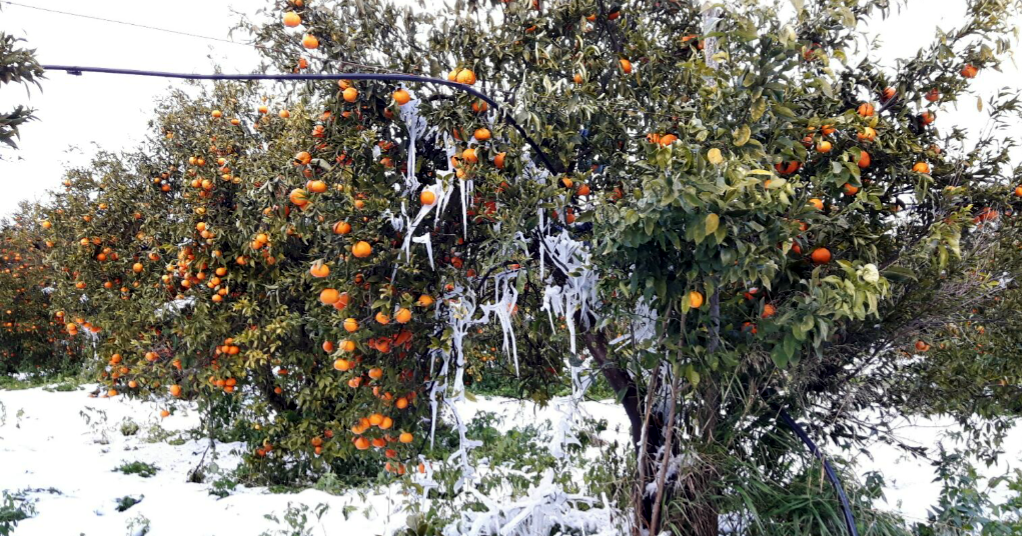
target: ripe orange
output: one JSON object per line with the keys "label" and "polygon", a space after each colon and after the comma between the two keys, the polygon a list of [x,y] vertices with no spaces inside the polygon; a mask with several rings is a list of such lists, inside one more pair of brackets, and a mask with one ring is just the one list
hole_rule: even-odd
{"label": "ripe orange", "polygon": [[340,294],[336,289],[332,288],[327,288],[322,290],[320,294],[320,302],[327,305],[331,305],[337,302],[340,298]]}
{"label": "ripe orange", "polygon": [[976,77],[978,73],[978,68],[970,64],[966,64],[962,69],[960,73],[963,77],[967,79],[971,79]]}
{"label": "ripe orange", "polygon": [[585,81],[584,80],[581,74],[577,73],[576,72],[573,76],[573,81],[577,84],[581,84]]}
{"label": "ripe orange", "polygon": [[290,114],[288,110],[281,110],[278,114],[279,118],[286,119],[290,117]]}
{"label": "ripe orange", "polygon": [[357,320],[353,318],[348,318],[344,320],[343,325],[344,329],[348,332],[356,332],[359,328],[359,324]]}
{"label": "ripe orange", "polygon": [[889,100],[893,98],[897,93],[896,89],[892,87],[887,87],[882,91],[882,96],[885,100]]}
{"label": "ripe orange", "polygon": [[832,258],[831,252],[826,248],[815,248],[811,254],[811,258],[814,263],[819,264],[826,264],[830,262]]}
{"label": "ripe orange", "polygon": [[383,312],[379,312],[375,315],[375,319],[380,325],[385,325],[389,324],[390,320],[389,316],[385,315]]}
{"label": "ripe orange", "polygon": [[400,308],[395,314],[394,318],[398,323],[403,324],[407,323],[411,320],[412,314],[410,310],[406,308]]}
{"label": "ripe orange", "polygon": [[330,272],[330,268],[326,263],[318,262],[313,264],[309,271],[312,276],[318,278],[323,278],[328,276]]}
{"label": "ripe orange", "polygon": [[400,434],[399,439],[400,442],[405,444],[410,443],[414,440],[414,438],[412,434],[407,432],[404,432]]}
{"label": "ripe orange", "polygon": [[319,43],[318,38],[310,34],[306,34],[302,40],[302,45],[307,49],[315,49],[319,47]]}
{"label": "ripe orange", "polygon": [[875,129],[871,127],[865,127],[862,132],[857,134],[857,138],[862,141],[873,141],[876,137],[877,134]]}
{"label": "ripe orange", "polygon": [[333,229],[334,234],[342,234],[340,235],[348,234],[352,231],[352,227],[348,222],[340,221],[334,224]]}
{"label": "ripe orange", "polygon": [[859,188],[849,183],[845,183],[843,186],[844,193],[849,196],[854,196],[859,190]]}
{"label": "ripe orange", "polygon": [[457,72],[456,79],[457,82],[462,84],[469,85],[473,85],[477,82],[477,77],[473,71],[469,69],[462,69]]}
{"label": "ripe orange", "polygon": [[433,304],[435,300],[431,296],[426,294],[422,294],[416,303],[416,305],[423,307],[427,307]]}
{"label": "ripe orange", "polygon": [[491,133],[488,129],[484,128],[480,128],[474,131],[474,137],[479,141],[485,141],[491,139]]}
{"label": "ripe orange", "polygon": [[632,65],[630,61],[623,58],[619,60],[620,67],[624,74],[631,74],[632,70]]}
{"label": "ripe orange", "polygon": [[816,151],[820,153],[829,153],[832,149],[832,145],[830,141],[825,140],[818,143],[816,147]]}
{"label": "ripe orange", "polygon": [[926,174],[930,173],[930,166],[925,162],[917,162],[912,169],[913,171],[919,173]]}
{"label": "ripe orange", "polygon": [[689,306],[694,309],[698,309],[703,305],[704,301],[704,297],[702,293],[693,290],[689,292],[687,298],[688,298]]}
{"label": "ripe orange", "polygon": [[342,96],[345,101],[351,103],[355,102],[358,98],[359,93],[357,89],[350,87],[342,91]]}
{"label": "ripe orange", "polygon": [[809,203],[817,210],[821,210],[821,212],[824,208],[824,204],[822,200],[818,198],[810,198]]}
{"label": "ripe orange", "polygon": [[921,340],[917,340],[915,344],[916,351],[917,350],[921,352],[925,352],[929,350],[931,346],[927,343]]}
{"label": "ripe orange", "polygon": [[940,99],[940,94],[938,89],[932,88],[925,94],[925,99],[930,102],[935,102]]}
{"label": "ripe orange", "polygon": [[284,14],[283,19],[283,24],[287,27],[295,27],[302,23],[301,18],[295,11],[289,11]]}
{"label": "ripe orange", "polygon": [[176,397],[180,397],[182,393],[182,387],[179,385],[175,384],[170,386],[169,391],[172,396]]}
{"label": "ripe orange", "polygon": [[222,112],[219,110],[212,110],[211,115],[214,119],[218,119],[222,117]]}
{"label": "ripe orange", "polygon": [[308,194],[306,190],[302,189],[295,189],[290,192],[289,196],[289,200],[294,204],[300,207],[305,207],[308,203]]}
{"label": "ripe orange", "polygon": [[134,263],[132,267],[132,270],[136,273],[140,273],[144,268],[144,266],[140,263]]}
{"label": "ripe orange", "polygon": [[351,369],[352,365],[350,361],[343,359],[339,358],[334,361],[333,367],[334,365],[335,370],[341,371],[343,372]]}
{"label": "ripe orange", "polygon": [[378,368],[373,368],[369,370],[368,375],[370,378],[378,380],[382,378],[384,373],[382,369]]}
{"label": "ripe orange", "polygon": [[505,152],[501,152],[496,155],[493,160],[495,166],[499,169],[503,169],[505,164],[506,154]]}
{"label": "ripe orange", "polygon": [[364,258],[369,257],[372,253],[372,249],[371,245],[367,242],[363,241],[358,241],[352,248],[352,253],[355,257],[360,258]]}
{"label": "ripe orange", "polygon": [[936,116],[931,112],[927,111],[920,114],[919,119],[921,125],[925,126],[930,124],[934,122]]}
{"label": "ripe orange", "polygon": [[436,196],[433,192],[428,190],[425,190],[420,193],[420,201],[422,205],[433,205],[436,201]]}
{"label": "ripe orange", "polygon": [[1014,191],[1014,195],[1017,197],[1022,197],[1022,186],[1017,186]]}
{"label": "ripe orange", "polygon": [[410,94],[404,89],[399,89],[392,94],[393,98],[398,104],[402,106],[410,102],[411,98]]}
{"label": "ripe orange", "polygon": [[866,117],[870,117],[874,115],[875,111],[874,106],[870,103],[862,103],[858,108],[857,113],[861,116]]}
{"label": "ripe orange", "polygon": [[769,303],[764,305],[763,311],[761,315],[762,318],[769,318],[775,315],[777,311],[775,306]]}
{"label": "ripe orange", "polygon": [[473,164],[478,162],[478,157],[475,149],[471,148],[467,148],[462,153],[462,158],[466,163]]}
{"label": "ripe orange", "polygon": [[871,158],[868,152],[864,151],[861,151],[860,158],[857,163],[858,167],[863,169],[869,167],[871,163]]}

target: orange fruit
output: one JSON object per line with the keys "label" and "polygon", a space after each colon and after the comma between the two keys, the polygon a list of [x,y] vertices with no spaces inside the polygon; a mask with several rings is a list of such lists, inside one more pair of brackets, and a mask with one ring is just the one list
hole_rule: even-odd
{"label": "orange fruit", "polygon": [[433,192],[428,190],[425,190],[420,193],[420,201],[422,205],[433,205],[436,201],[436,196]]}
{"label": "orange fruit", "polygon": [[319,262],[313,264],[309,271],[312,276],[318,278],[323,278],[328,276],[330,272],[329,266],[324,263]]}
{"label": "orange fruit", "polygon": [[473,164],[478,162],[478,157],[475,149],[471,148],[467,148],[462,153],[462,158],[466,163]]}
{"label": "orange fruit", "polygon": [[811,258],[814,263],[819,264],[826,264],[830,262],[832,258],[831,252],[826,248],[815,248],[811,254]]}
{"label": "orange fruit", "polygon": [[873,141],[876,137],[877,134],[875,129],[871,127],[865,127],[862,132],[857,134],[857,138],[862,141]]}
{"label": "orange fruit", "polygon": [[358,330],[359,324],[357,320],[353,318],[348,318],[344,320],[343,325],[344,329],[348,332],[354,332]]}
{"label": "orange fruit", "polygon": [[343,221],[340,221],[334,224],[333,229],[334,234],[349,234],[352,230],[352,226],[348,223]]}
{"label": "orange fruit", "polygon": [[632,70],[632,65],[630,61],[623,58],[619,60],[620,67],[624,74],[631,74]]}
{"label": "orange fruit", "polygon": [[372,254],[372,249],[371,245],[367,242],[363,241],[358,241],[352,248],[352,253],[355,257],[360,258],[366,258]]}
{"label": "orange fruit", "polygon": [[921,125],[925,126],[930,124],[934,122],[936,116],[931,112],[927,111],[920,114],[919,119]]}
{"label": "orange fruit", "polygon": [[300,207],[303,207],[308,204],[308,194],[306,190],[302,189],[295,189],[290,192],[289,196],[289,200],[294,204]]}
{"label": "orange fruit", "polygon": [[1017,197],[1022,197],[1022,186],[1017,186],[1014,191],[1014,195]]}
{"label": "orange fruit", "polygon": [[870,117],[874,115],[875,111],[874,106],[870,103],[862,103],[858,108],[857,113],[861,116],[866,117]]}
{"label": "orange fruit", "polygon": [[307,49],[315,49],[319,47],[319,43],[318,38],[310,34],[306,34],[302,40],[302,45]]}
{"label": "orange fruit", "polygon": [[818,143],[816,147],[816,151],[820,153],[829,153],[832,149],[832,145],[830,141],[825,140]]}
{"label": "orange fruit", "polygon": [[172,396],[176,397],[180,397],[182,393],[182,388],[180,385],[174,384],[169,387],[169,391]]}
{"label": "orange fruit", "polygon": [[822,200],[818,198],[810,198],[809,203],[817,210],[821,210],[821,212],[824,208],[824,204]]}
{"label": "orange fruit", "polygon": [[349,340],[345,340],[340,342],[340,349],[345,352],[353,352],[356,348],[356,342]]}
{"label": "orange fruit", "polygon": [[844,193],[849,196],[855,195],[859,190],[859,188],[849,183],[845,183],[843,186]]}
{"label": "orange fruit", "polygon": [[936,102],[940,97],[940,93],[938,89],[932,88],[925,94],[925,99],[930,102]]}
{"label": "orange fruit", "polygon": [[337,302],[340,298],[340,294],[336,289],[332,288],[327,288],[322,290],[320,294],[320,301],[324,304],[331,305]]}
{"label": "orange fruit", "polygon": [[456,76],[456,82],[467,85],[473,85],[477,82],[477,77],[473,71],[469,69],[461,69]]}
{"label": "orange fruit", "polygon": [[423,307],[427,307],[433,304],[435,300],[431,296],[426,294],[421,294],[416,304],[417,305]]}
{"label": "orange fruit", "polygon": [[378,368],[371,368],[368,373],[369,377],[377,380],[382,378],[384,373],[382,369]]}
{"label": "orange fruit", "polygon": [[408,103],[411,99],[410,95],[407,91],[403,89],[399,89],[392,94],[393,98],[398,104],[402,106]]}
{"label": "orange fruit", "polygon": [[698,309],[703,305],[704,301],[704,297],[702,293],[693,290],[689,292],[687,298],[688,298],[689,306],[694,309]]}
{"label": "orange fruit", "polygon": [[912,169],[913,171],[919,173],[926,174],[930,173],[930,167],[927,163],[923,162],[917,162]]}
{"label": "orange fruit", "polygon": [[399,439],[400,442],[405,444],[410,443],[414,440],[414,438],[412,434],[407,432],[404,432],[400,434]]}
{"label": "orange fruit", "polygon": [[485,141],[491,139],[491,133],[488,129],[484,128],[480,128],[474,131],[474,135],[475,139],[479,141]]}
{"label": "orange fruit", "polygon": [[976,77],[978,73],[978,68],[970,64],[966,64],[960,72],[963,77],[967,79],[971,79]]}
{"label": "orange fruit", "polygon": [[765,304],[761,316],[763,318],[769,318],[777,313],[776,307],[771,304]]}
{"label": "orange fruit", "polygon": [[350,87],[342,91],[342,96],[345,101],[351,103],[355,102],[358,98],[359,93],[357,89]]}
{"label": "orange fruit", "polygon": [[406,308],[401,308],[396,312],[394,317],[397,322],[401,324],[405,324],[411,320],[412,314],[410,310]]}
{"label": "orange fruit", "polygon": [[375,315],[375,319],[380,325],[385,325],[389,324],[390,320],[389,316],[385,315],[383,312],[379,312]]}
{"label": "orange fruit", "polygon": [[493,160],[495,167],[502,170],[505,164],[506,154],[505,152],[501,152],[496,155]]}
{"label": "orange fruit", "polygon": [[870,166],[871,162],[871,158],[868,152],[862,150],[860,157],[857,163],[858,167],[863,169]]}
{"label": "orange fruit", "polygon": [[917,350],[921,352],[925,352],[929,350],[930,349],[930,345],[925,342],[921,340],[917,340],[915,344],[916,351]]}
{"label": "orange fruit", "polygon": [[295,11],[289,11],[284,14],[283,19],[283,24],[287,27],[295,27],[302,23],[301,18]]}
{"label": "orange fruit", "polygon": [[333,367],[334,365],[335,370],[342,371],[346,371],[351,369],[351,363],[347,360],[339,358],[334,361]]}

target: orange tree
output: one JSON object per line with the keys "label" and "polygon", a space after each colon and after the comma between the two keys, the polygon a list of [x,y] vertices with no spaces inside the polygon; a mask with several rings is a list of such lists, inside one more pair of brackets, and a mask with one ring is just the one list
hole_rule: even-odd
{"label": "orange tree", "polygon": [[[971,79],[1006,53],[1006,19],[1018,6],[1005,0],[971,0],[964,23],[889,73],[853,50],[859,22],[887,11],[886,1],[832,0],[797,6],[789,19],[770,6],[730,5],[706,11],[690,2],[515,1],[412,11],[383,1],[274,3],[271,23],[244,21],[272,67],[284,72],[393,71],[439,77],[479,89],[505,105],[499,111],[463,92],[432,84],[317,80],[278,93],[257,85],[218,84],[196,97],[176,93],[157,112],[154,137],[136,154],[72,172],[52,208],[53,265],[64,271],[55,296],[72,332],[96,328],[109,392],[200,399],[212,431],[237,422],[254,445],[249,464],[269,478],[297,478],[312,469],[371,475],[381,466],[400,473],[423,458],[439,411],[463,397],[465,366],[513,369],[540,398],[592,367],[615,389],[633,426],[635,528],[716,535],[721,514],[743,510],[747,496],[781,526],[798,526],[796,514],[755,490],[779,494],[801,474],[775,418],[780,407],[816,423],[814,431],[852,449],[884,425],[859,420],[864,408],[892,415],[945,411],[967,420],[976,410],[955,386],[992,390],[986,416],[1011,413],[1018,365],[998,354],[955,371],[936,364],[970,360],[977,341],[957,335],[972,315],[992,314],[983,334],[1013,326],[1017,241],[1010,205],[1019,173],[1009,167],[1009,135],[996,127],[975,142],[937,120],[938,109],[967,95]],[[1004,92],[986,105],[995,126],[1018,114],[1015,99]],[[533,134],[552,168],[507,122],[511,118]]]}
{"label": "orange tree", "polygon": [[0,305],[3,309],[0,329],[0,369],[6,373],[18,371],[29,372],[55,372],[74,369],[80,366],[80,343],[68,340],[62,335],[63,323],[51,313],[48,293],[52,290],[53,273],[45,261],[47,245],[42,236],[43,229],[51,225],[48,221],[39,219],[38,207],[23,203],[18,213],[3,222],[0,232],[0,260],[3,266],[0,276]]}

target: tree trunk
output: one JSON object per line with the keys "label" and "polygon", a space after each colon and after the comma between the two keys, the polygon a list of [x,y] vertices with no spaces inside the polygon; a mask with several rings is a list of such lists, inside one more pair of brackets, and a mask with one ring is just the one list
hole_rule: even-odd
{"label": "tree trunk", "polygon": [[[654,536],[662,531],[670,513],[665,510],[658,527],[649,527],[657,493],[648,494],[644,492],[648,484],[657,482],[658,469],[657,454],[666,442],[664,418],[655,412],[651,414],[647,424],[645,417],[646,405],[640,396],[638,386],[633,377],[608,358],[608,341],[603,333],[586,333],[584,340],[590,354],[600,367],[602,373],[610,385],[621,397],[621,403],[630,422],[630,435],[637,458],[645,460],[646,467],[639,473],[645,476],[638,484],[642,490],[641,499],[633,502],[641,527],[635,527],[636,533],[641,529],[646,529]],[[675,478],[663,483],[662,500],[669,502],[673,494],[671,490],[680,484],[681,494],[688,506],[682,514],[676,516],[672,521],[684,528],[683,533],[695,536],[719,536],[718,510],[709,499],[714,486],[715,476],[713,468],[700,460],[700,465],[679,476],[683,479],[680,483]],[[688,447],[712,442],[717,420],[719,398],[715,388],[707,385],[702,395],[703,405],[698,414],[701,427],[698,435]],[[675,452],[665,454],[660,463],[670,463],[671,456],[680,450],[676,441],[671,450]],[[676,433],[673,424],[666,433],[671,434]],[[645,445],[645,456],[638,456]]]}

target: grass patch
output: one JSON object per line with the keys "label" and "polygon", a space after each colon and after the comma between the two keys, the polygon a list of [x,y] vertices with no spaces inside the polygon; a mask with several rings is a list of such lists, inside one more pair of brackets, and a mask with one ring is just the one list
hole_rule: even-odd
{"label": "grass patch", "polygon": [[129,496],[125,496],[117,499],[117,505],[116,510],[119,512],[123,512],[129,509],[135,505],[141,502],[144,497],[145,496],[141,496],[137,499],[133,497]]}
{"label": "grass patch", "polygon": [[154,476],[158,471],[160,467],[143,462],[135,461],[133,462],[125,462],[114,470],[114,472],[121,472],[126,475],[136,474],[144,478],[148,478]]}

